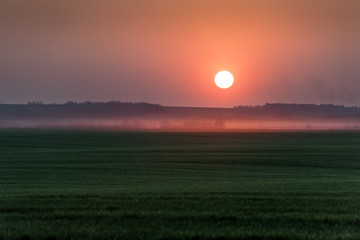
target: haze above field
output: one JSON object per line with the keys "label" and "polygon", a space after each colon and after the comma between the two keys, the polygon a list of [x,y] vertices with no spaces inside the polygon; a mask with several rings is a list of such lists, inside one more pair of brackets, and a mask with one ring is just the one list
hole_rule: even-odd
{"label": "haze above field", "polygon": [[44,104],[40,102],[31,102],[27,104],[0,104],[0,128],[21,128],[25,127],[46,128],[99,128],[129,130],[192,131],[221,131],[255,129],[260,130],[279,129],[298,130],[321,129],[335,129],[360,130],[360,107],[350,107],[331,105],[297,104],[266,104],[262,106],[239,106],[232,108],[206,108],[184,107],[172,107],[146,103],[96,102],[86,102],[82,103],[70,102],[63,104]]}
{"label": "haze above field", "polygon": [[[360,78],[360,2],[355,0],[334,1],[322,0],[288,1],[194,0],[157,0],[153,1],[139,0],[104,1],[60,0],[48,1],[42,0],[24,1],[0,0],[0,99],[6,103],[24,103],[29,100],[46,102],[85,101],[104,101],[115,100],[135,102],[142,101],[158,103],[162,105],[185,106],[231,107],[237,105],[255,105],[271,102],[327,103],[351,105],[359,105]],[[233,72],[236,82],[229,90],[222,90],[216,87],[213,80],[216,72],[224,69]]]}

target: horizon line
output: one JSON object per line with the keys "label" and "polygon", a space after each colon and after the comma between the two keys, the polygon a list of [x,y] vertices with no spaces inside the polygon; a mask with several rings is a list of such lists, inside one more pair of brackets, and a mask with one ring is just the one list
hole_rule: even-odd
{"label": "horizon line", "polygon": [[174,105],[164,105],[156,103],[141,101],[134,102],[128,101],[112,100],[107,101],[77,101],[55,102],[31,101],[24,103],[5,103],[4,101],[0,101],[0,105],[30,105],[28,106],[35,105],[65,105],[80,104],[78,105],[85,104],[107,104],[111,103],[122,104],[142,104],[155,105],[163,107],[186,108],[201,108],[224,109],[231,109],[239,107],[262,107],[268,105],[302,105],[325,106],[344,107],[348,108],[355,107],[360,108],[360,105],[351,105],[331,103],[310,103],[288,102],[266,102],[262,104],[248,105],[235,105],[231,107],[223,107],[201,106],[196,106]]}

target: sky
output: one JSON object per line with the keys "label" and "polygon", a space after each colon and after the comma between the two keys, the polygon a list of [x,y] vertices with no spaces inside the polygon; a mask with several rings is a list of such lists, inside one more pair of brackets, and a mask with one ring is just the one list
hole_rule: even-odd
{"label": "sky", "polygon": [[[269,1],[221,0],[71,0],[34,0],[30,1],[12,0],[0,0],[0,101],[6,103],[25,103],[29,101],[42,101],[46,103],[59,103],[69,101],[102,101],[147,102],[170,106],[229,107],[240,105],[260,105],[269,102],[360,105],[360,24],[360,0],[273,0]],[[214,84],[215,73],[225,69],[233,73],[236,82],[231,88],[224,90]]]}

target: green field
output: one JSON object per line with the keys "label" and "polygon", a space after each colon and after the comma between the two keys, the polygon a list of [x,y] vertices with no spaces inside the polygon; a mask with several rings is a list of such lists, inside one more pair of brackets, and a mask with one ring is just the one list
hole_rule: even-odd
{"label": "green field", "polygon": [[267,132],[221,133],[163,133],[24,130],[0,130],[0,239],[155,239],[327,239],[360,239],[360,132]]}

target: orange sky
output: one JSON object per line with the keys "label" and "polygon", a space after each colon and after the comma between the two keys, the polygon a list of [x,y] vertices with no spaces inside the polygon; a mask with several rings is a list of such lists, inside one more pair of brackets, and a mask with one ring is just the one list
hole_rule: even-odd
{"label": "orange sky", "polygon": [[[256,105],[268,102],[325,103],[360,105],[360,1],[339,0],[271,1],[211,0],[161,0],[149,1],[145,0],[107,1],[81,0],[27,1],[0,0],[0,79],[1,83],[0,98],[6,103],[39,100],[46,102],[119,100],[124,101],[145,101],[164,105],[230,107],[237,105]],[[235,83],[231,89],[223,90],[216,87],[213,78],[219,70],[229,70],[234,74]]]}

